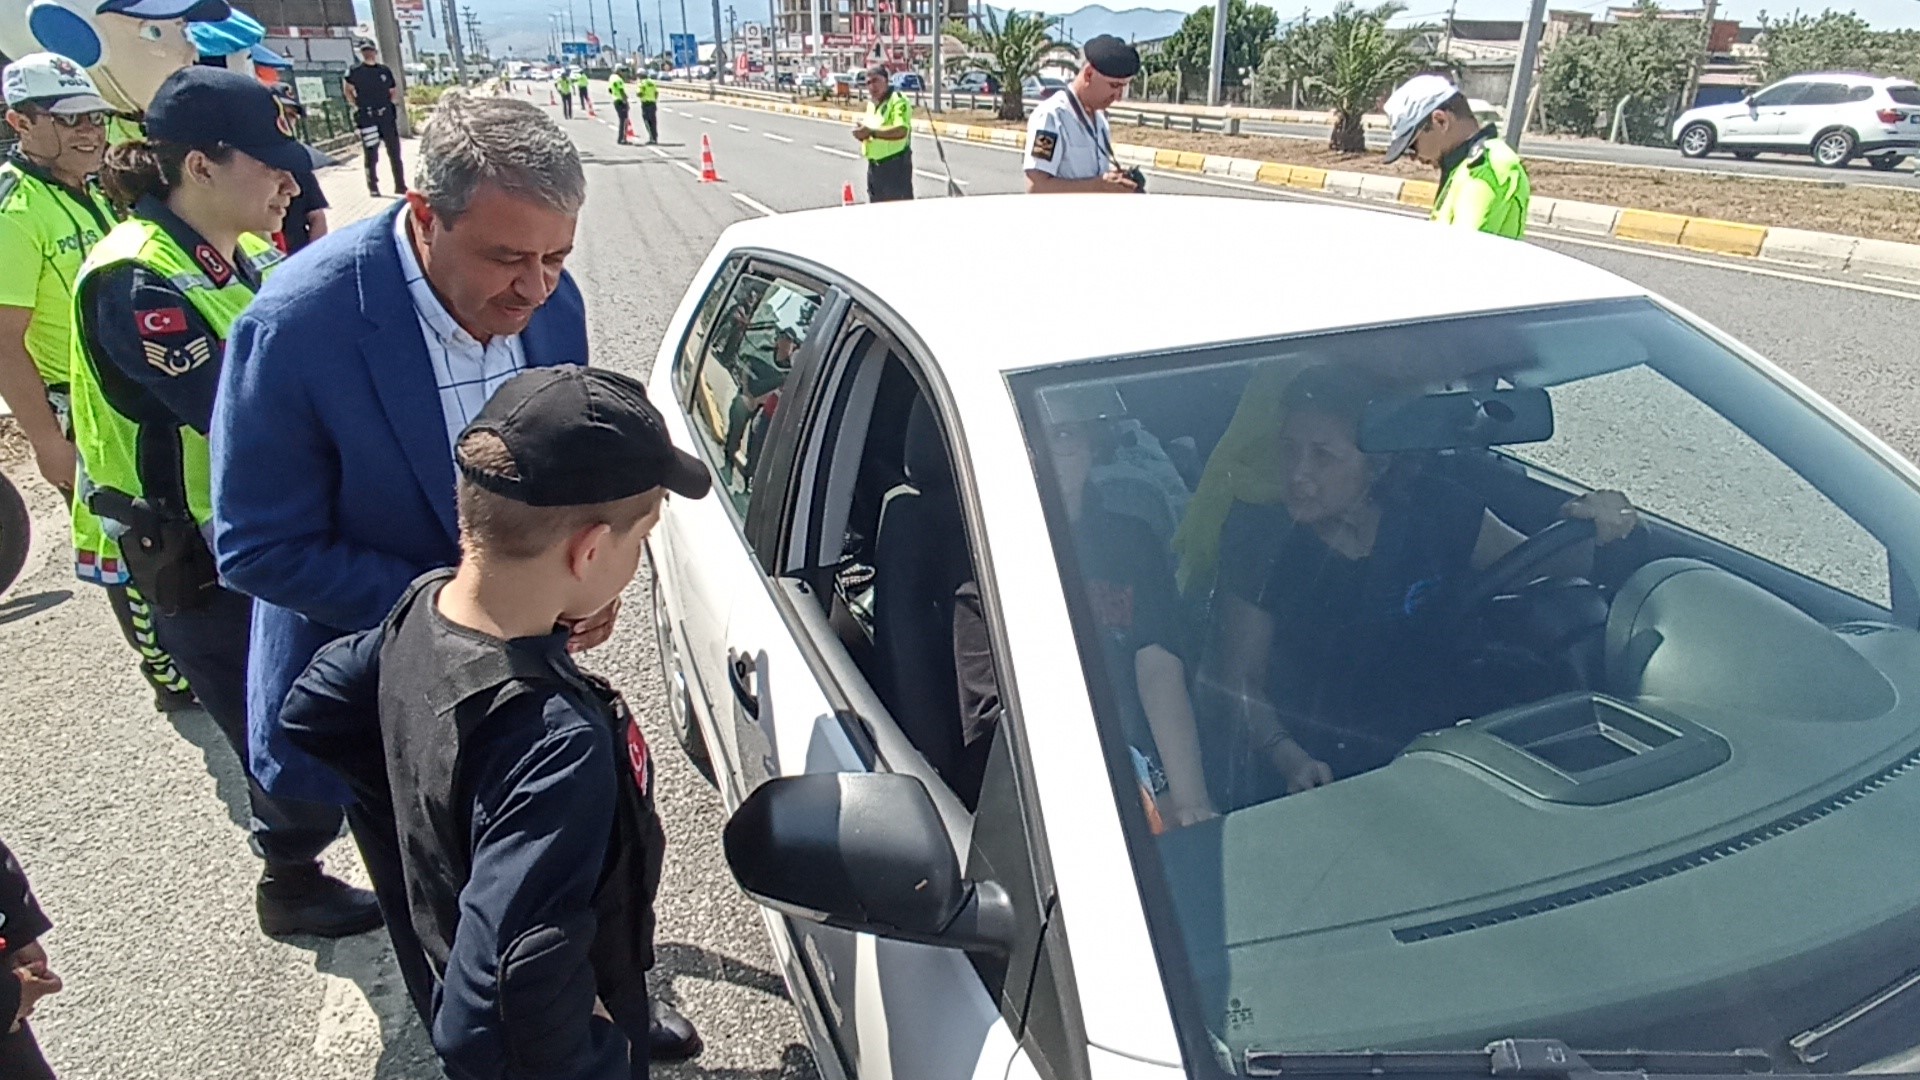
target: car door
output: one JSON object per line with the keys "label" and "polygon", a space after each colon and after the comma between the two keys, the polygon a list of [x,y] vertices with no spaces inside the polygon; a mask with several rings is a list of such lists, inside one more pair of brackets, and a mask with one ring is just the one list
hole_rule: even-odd
{"label": "car door", "polygon": [[1755,145],[1771,142],[1771,133],[1777,130],[1783,110],[1803,94],[1808,83],[1780,83],[1764,89],[1738,105],[1731,106],[1716,120],[1719,127],[1719,142],[1723,145]]}
{"label": "car door", "polygon": [[708,499],[676,502],[665,517],[663,553],[675,592],[668,607],[687,646],[686,666],[694,673],[692,696],[719,745],[709,746],[724,793],[734,803],[750,788],[743,762],[764,756],[765,750],[751,717],[742,717],[736,689],[747,661],[728,653],[727,630],[740,597],[760,590],[758,568],[744,535],[760,457],[785,384],[827,291],[815,280],[742,258],[724,267],[698,311],[676,360],[673,385],[686,416],[692,444],[715,471],[715,489]]}
{"label": "car door", "polygon": [[[800,773],[884,771],[915,776],[928,788],[961,863],[985,864],[973,845],[977,817],[892,715],[874,684],[872,656],[857,646],[857,617],[848,612],[850,550],[858,551],[876,490],[856,491],[859,482],[890,483],[902,441],[892,438],[919,389],[902,360],[906,351],[855,306],[817,364],[796,378],[767,452],[774,463],[762,476],[763,492],[785,491],[785,506],[755,503],[747,528],[761,559],[764,587],[737,592],[728,632],[741,708],[754,722],[764,753],[742,760],[748,785]],[[994,860],[1021,915],[1021,963],[975,959],[964,952],[772,917],[777,933],[787,934],[840,1062],[861,1080],[1002,1080],[1027,1050],[1019,1044],[1030,1001],[1031,970],[1044,938],[1046,910],[1019,827],[1026,819],[1009,782],[994,787],[993,819],[1016,825],[987,827],[1001,841]],[[1064,1011],[1058,980],[1043,987],[1053,1013]],[[1066,1037],[1053,1038],[1051,1059],[1073,1060]],[[966,560],[973,558],[966,537],[954,536]],[[882,502],[906,497],[895,484]]]}
{"label": "car door", "polygon": [[1775,118],[1768,133],[1769,140],[1782,144],[1810,145],[1815,136],[1841,118],[1841,106],[1849,100],[1852,88],[1845,84],[1830,82],[1807,83],[1803,92],[1795,101],[1769,110]]}

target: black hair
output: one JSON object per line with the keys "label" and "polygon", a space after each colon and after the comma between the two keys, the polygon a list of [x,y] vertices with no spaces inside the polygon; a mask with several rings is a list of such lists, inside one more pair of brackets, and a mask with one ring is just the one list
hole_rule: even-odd
{"label": "black hair", "polygon": [[99,175],[101,182],[111,200],[124,211],[148,195],[163,199],[180,185],[185,161],[188,155],[198,149],[215,163],[224,164],[237,152],[231,147],[197,148],[174,142],[136,139],[108,147]]}
{"label": "black hair", "polygon": [[1460,119],[1471,122],[1477,122],[1477,118],[1468,99],[1464,93],[1457,93],[1440,105],[1436,112],[1443,111],[1450,112]]}

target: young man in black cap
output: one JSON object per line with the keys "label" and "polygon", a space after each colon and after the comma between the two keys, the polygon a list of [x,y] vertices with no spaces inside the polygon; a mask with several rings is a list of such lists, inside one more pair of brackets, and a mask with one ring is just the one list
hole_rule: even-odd
{"label": "young man in black cap", "polygon": [[[456,443],[461,563],[417,579],[381,626],[322,649],[289,698],[281,719],[296,744],[341,772],[365,807],[392,824],[404,869],[404,898],[388,906],[389,918],[410,918],[437,978],[431,1038],[450,1075],[465,1078],[541,1077],[610,1080],[647,1076],[650,1040],[645,971],[652,965],[652,909],[665,841],[653,804],[650,750],[619,693],[570,659],[572,625],[612,604],[634,576],[645,540],[669,495],[702,498],[711,484],[703,464],[673,447],[640,382],[606,370],[566,366],[525,371],[502,385]],[[377,727],[370,738],[367,710],[377,702]]]}
{"label": "young man in black cap", "polygon": [[1044,100],[1029,117],[1024,167],[1028,193],[1131,193],[1141,190],[1140,177],[1116,166],[1106,110],[1122,98],[1141,65],[1136,49],[1112,35],[1100,35],[1088,40],[1083,49],[1084,65],[1066,93],[1056,93]]}

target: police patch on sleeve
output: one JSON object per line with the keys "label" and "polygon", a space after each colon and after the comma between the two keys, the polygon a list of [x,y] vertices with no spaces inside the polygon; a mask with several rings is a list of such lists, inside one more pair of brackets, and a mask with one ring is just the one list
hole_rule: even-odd
{"label": "police patch on sleeve", "polygon": [[1036,160],[1052,161],[1057,147],[1058,137],[1054,132],[1042,130],[1034,133],[1031,150],[1032,155]]}
{"label": "police patch on sleeve", "polygon": [[213,350],[210,340],[203,335],[194,337],[183,344],[170,346],[145,338],[141,342],[144,358],[149,365],[169,377],[180,377],[206,364],[212,358]]}

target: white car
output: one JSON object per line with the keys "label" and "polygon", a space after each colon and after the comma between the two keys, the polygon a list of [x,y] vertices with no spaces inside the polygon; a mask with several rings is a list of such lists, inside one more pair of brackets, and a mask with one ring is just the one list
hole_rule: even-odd
{"label": "white car", "polygon": [[[1449,1075],[1582,1076],[1581,1050],[1592,1067],[1660,1074],[1847,1069],[1914,1043],[1920,900],[1920,471],[1753,352],[1630,282],[1544,248],[1353,209],[1222,199],[1007,196],[785,214],[731,226],[679,306],[650,378],[673,440],[711,463],[714,495],[671,502],[648,547],[674,720],[733,812],[723,839],[731,870],[762,912],[823,1075],[901,1080]],[[969,281],[1001,274],[1005,255],[980,237],[1123,235],[1141,265],[1183,265],[1196,235],[1294,256],[1218,273],[1160,275],[1146,294],[1090,263],[986,312],[900,264],[897,251],[945,250]]]}
{"label": "white car", "polygon": [[1823,167],[1841,167],[1862,155],[1875,169],[1886,171],[1920,150],[1920,86],[1907,79],[1837,73],[1798,75],[1773,84],[1734,103],[1697,107],[1683,113],[1673,122],[1671,136],[1684,157],[1700,158],[1720,149],[1747,160],[1762,152],[1809,154]]}

